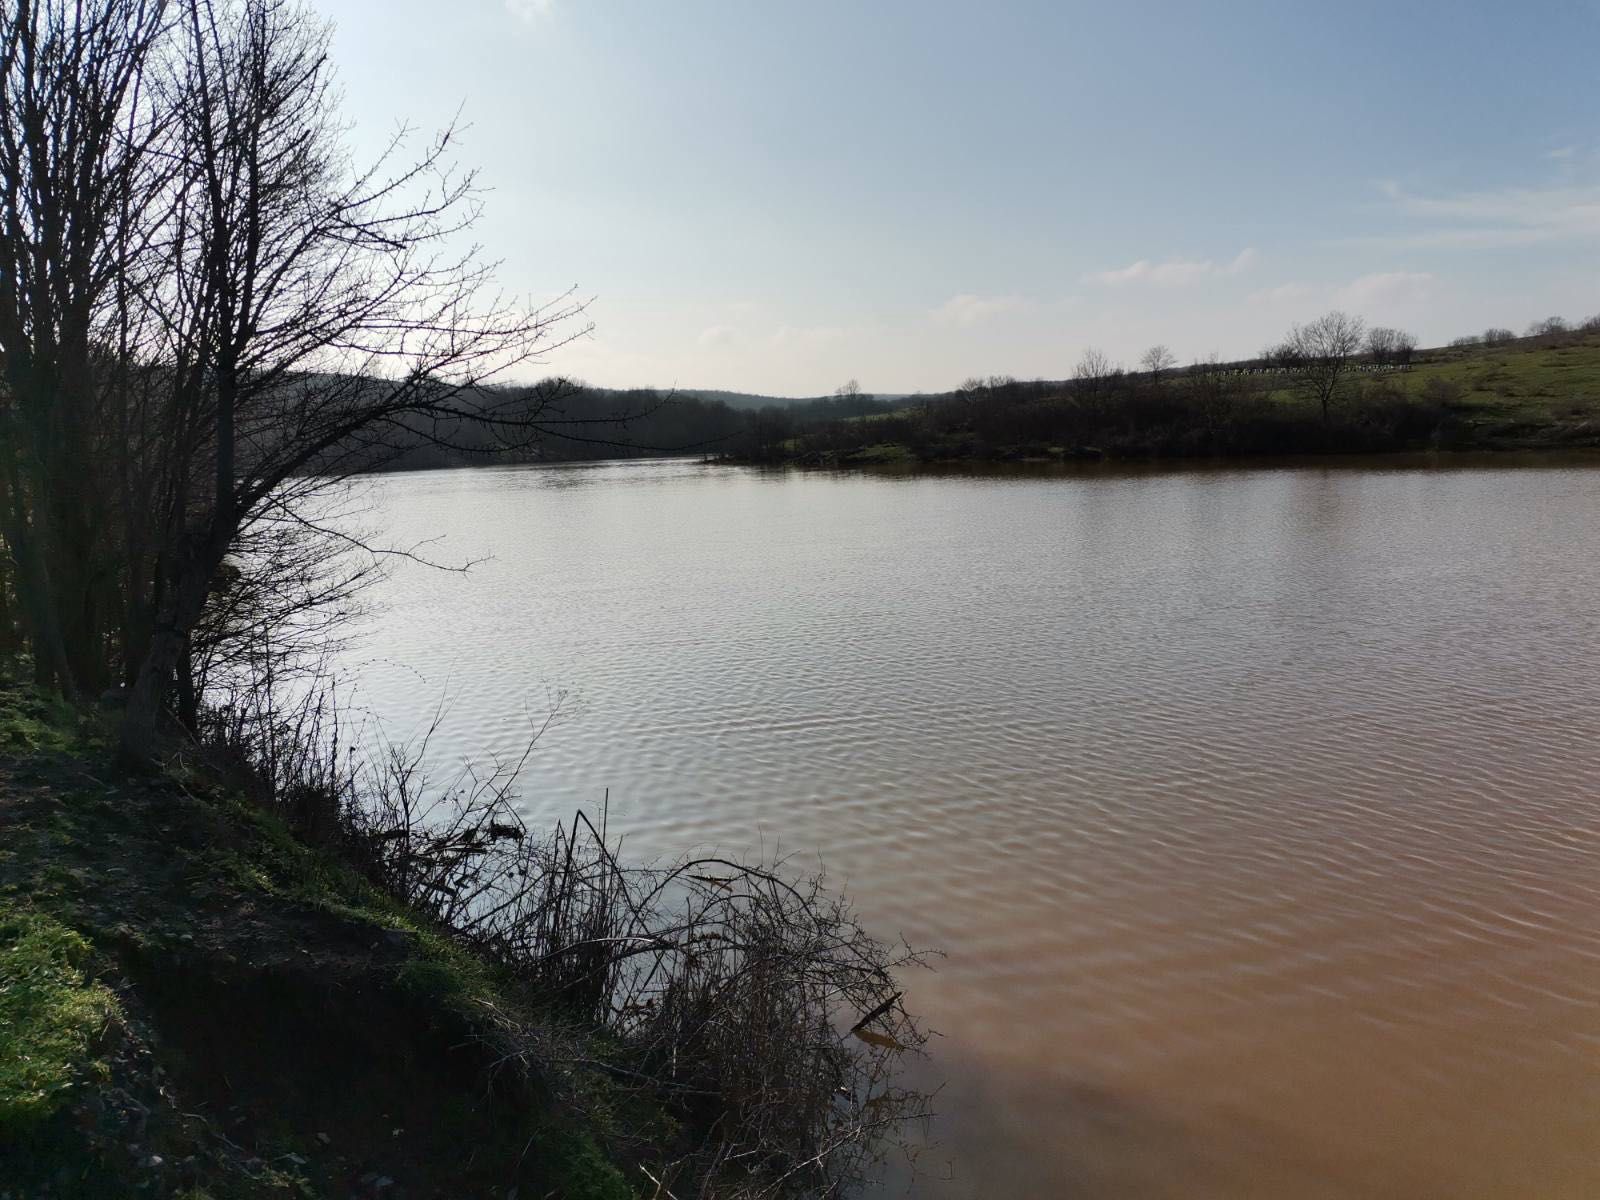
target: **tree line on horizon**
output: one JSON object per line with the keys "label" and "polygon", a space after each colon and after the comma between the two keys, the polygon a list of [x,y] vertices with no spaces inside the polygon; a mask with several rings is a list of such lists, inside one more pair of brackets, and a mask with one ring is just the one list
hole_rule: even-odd
{"label": "tree line on horizon", "polygon": [[[1254,357],[1228,361],[1213,355],[1184,367],[1164,344],[1151,347],[1130,370],[1093,347],[1085,351],[1067,379],[1023,381],[1004,375],[971,378],[949,393],[908,397],[889,414],[867,420],[806,425],[774,408],[754,419],[738,457],[758,463],[811,463],[1045,457],[1264,455],[1315,452],[1365,452],[1459,444],[1465,430],[1456,412],[1461,390],[1443,379],[1430,379],[1417,391],[1406,390],[1396,377],[1413,366],[1421,352],[1415,335],[1387,326],[1369,326],[1359,317],[1333,311],[1299,326]],[[1540,347],[1600,331],[1600,316],[1572,324],[1554,317],[1532,323],[1522,340],[1500,329],[1449,343],[1454,348],[1528,340]]]}
{"label": "tree line on horizon", "polygon": [[[1130,369],[1095,348],[1086,349],[1068,378],[1024,381],[1005,375],[970,378],[949,392],[873,397],[852,380],[825,398],[732,406],[711,393],[592,388],[556,378],[541,385],[565,413],[613,422],[611,437],[591,441],[551,440],[524,453],[487,454],[495,462],[567,462],[598,458],[698,454],[762,463],[830,461],[884,444],[902,447],[914,458],[1011,457],[1046,454],[1188,455],[1385,449],[1445,442],[1456,432],[1449,407],[1459,398],[1451,387],[1435,380],[1410,397],[1382,377],[1411,368],[1421,350],[1414,334],[1336,312],[1300,326],[1250,359],[1221,360],[1216,354],[1184,366],[1166,345],[1151,346]],[[1504,328],[1450,341],[1450,349],[1529,342],[1542,347],[1600,330],[1600,316],[1576,323],[1549,317],[1532,323],[1521,338]],[[486,455],[421,444],[389,465],[405,468],[470,465]],[[1286,392],[1314,403],[1316,418],[1283,397]]]}

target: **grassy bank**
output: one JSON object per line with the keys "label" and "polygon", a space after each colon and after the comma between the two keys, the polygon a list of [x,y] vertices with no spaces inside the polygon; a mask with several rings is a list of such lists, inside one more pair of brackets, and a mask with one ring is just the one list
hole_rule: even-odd
{"label": "grassy bank", "polygon": [[1564,334],[1420,351],[1406,370],[1355,371],[1345,378],[1325,420],[1315,397],[1280,373],[1251,369],[1251,364],[1204,364],[1163,374],[1113,373],[1061,382],[974,381],[957,392],[931,397],[908,409],[801,431],[758,447],[742,461],[828,466],[880,466],[961,461],[1058,461],[1079,458],[1192,458],[1441,451],[1573,449],[1600,447],[1600,333]]}
{"label": "grassy bank", "polygon": [[298,844],[280,823],[197,769],[137,779],[119,776],[105,751],[96,718],[47,703],[23,687],[5,684],[0,699],[0,1195],[73,1197],[460,1196],[555,1195],[609,1200],[634,1195],[626,1145],[646,1154],[668,1138],[653,1114],[627,1110],[590,1082],[585,1113],[557,1101],[548,1063],[532,1064],[522,1035],[549,1022],[526,1005],[515,985],[391,902],[341,863]]}
{"label": "grassy bank", "polygon": [[[312,758],[268,789],[238,742],[176,744],[163,770],[129,775],[116,764],[105,711],[72,708],[0,677],[0,1197],[116,1197],[556,1197],[615,1200],[630,1196],[779,1197],[844,1194],[925,1100],[895,1084],[899,1056],[925,1039],[902,1005],[895,972],[922,956],[876,942],[820,883],[704,856],[650,869],[625,866],[581,815],[545,839],[520,824],[503,774],[427,789],[409,757],[398,777],[319,774]],[[322,753],[343,757],[337,738]]]}

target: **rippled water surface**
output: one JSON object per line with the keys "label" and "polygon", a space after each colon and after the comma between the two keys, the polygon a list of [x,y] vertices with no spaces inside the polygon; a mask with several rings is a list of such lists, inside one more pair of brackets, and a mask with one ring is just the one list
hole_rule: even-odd
{"label": "rippled water surface", "polygon": [[443,692],[452,697],[435,756],[515,750],[553,691],[568,691],[567,719],[542,741],[524,776],[525,807],[535,822],[611,796],[610,823],[638,858],[704,846],[819,856],[877,931],[948,952],[938,971],[910,978],[911,1001],[935,1029],[940,1118],[914,1194],[932,1197],[1594,1197],[1600,1188],[1600,470],[1578,466],[1334,466],[987,477],[781,474],[674,462],[412,473],[378,481],[372,521],[403,542],[444,535],[444,557],[493,556],[463,577],[403,564],[382,587],[360,669],[364,700],[400,734],[425,722]]}

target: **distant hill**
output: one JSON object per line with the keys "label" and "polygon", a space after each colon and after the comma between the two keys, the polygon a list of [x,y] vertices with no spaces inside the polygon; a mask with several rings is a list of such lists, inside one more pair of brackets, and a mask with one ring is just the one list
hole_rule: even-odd
{"label": "distant hill", "polygon": [[[721,402],[736,410],[748,411],[768,407],[790,407],[824,401],[830,401],[835,397],[828,395],[793,397],[764,395],[714,389],[674,388],[671,394]],[[874,399],[893,403],[908,398],[906,393],[871,393]]]}
{"label": "distant hill", "polygon": [[1264,359],[1203,363],[1155,374],[1116,369],[1063,381],[972,380],[959,389],[889,412],[816,414],[803,407],[783,411],[782,420],[754,418],[744,443],[754,445],[747,461],[832,466],[876,465],[963,461],[1053,461],[1114,458],[1198,458],[1405,451],[1600,448],[1600,319],[1579,327],[1516,337],[1502,330],[1442,347],[1415,350],[1405,366],[1363,355],[1354,360],[1326,409],[1305,380]]}

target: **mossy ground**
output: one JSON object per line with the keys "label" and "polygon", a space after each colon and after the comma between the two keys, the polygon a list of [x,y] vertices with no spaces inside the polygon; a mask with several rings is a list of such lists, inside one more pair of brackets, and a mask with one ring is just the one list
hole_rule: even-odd
{"label": "mossy ground", "polygon": [[87,979],[82,968],[91,954],[87,940],[51,918],[27,908],[0,904],[0,1051],[0,1130],[23,1131],[49,1117],[79,1082],[104,1077],[106,1066],[93,1055],[104,1031],[120,1014],[114,997],[106,988]]}
{"label": "mossy ground", "polygon": [[280,823],[195,769],[131,779],[115,771],[96,720],[0,680],[0,1196],[376,1197],[548,1195],[613,1200],[634,1194],[600,1148],[593,1114],[581,1121],[560,1107],[520,1039],[537,1016],[522,1012],[510,981],[404,911],[334,859],[298,844]]}

